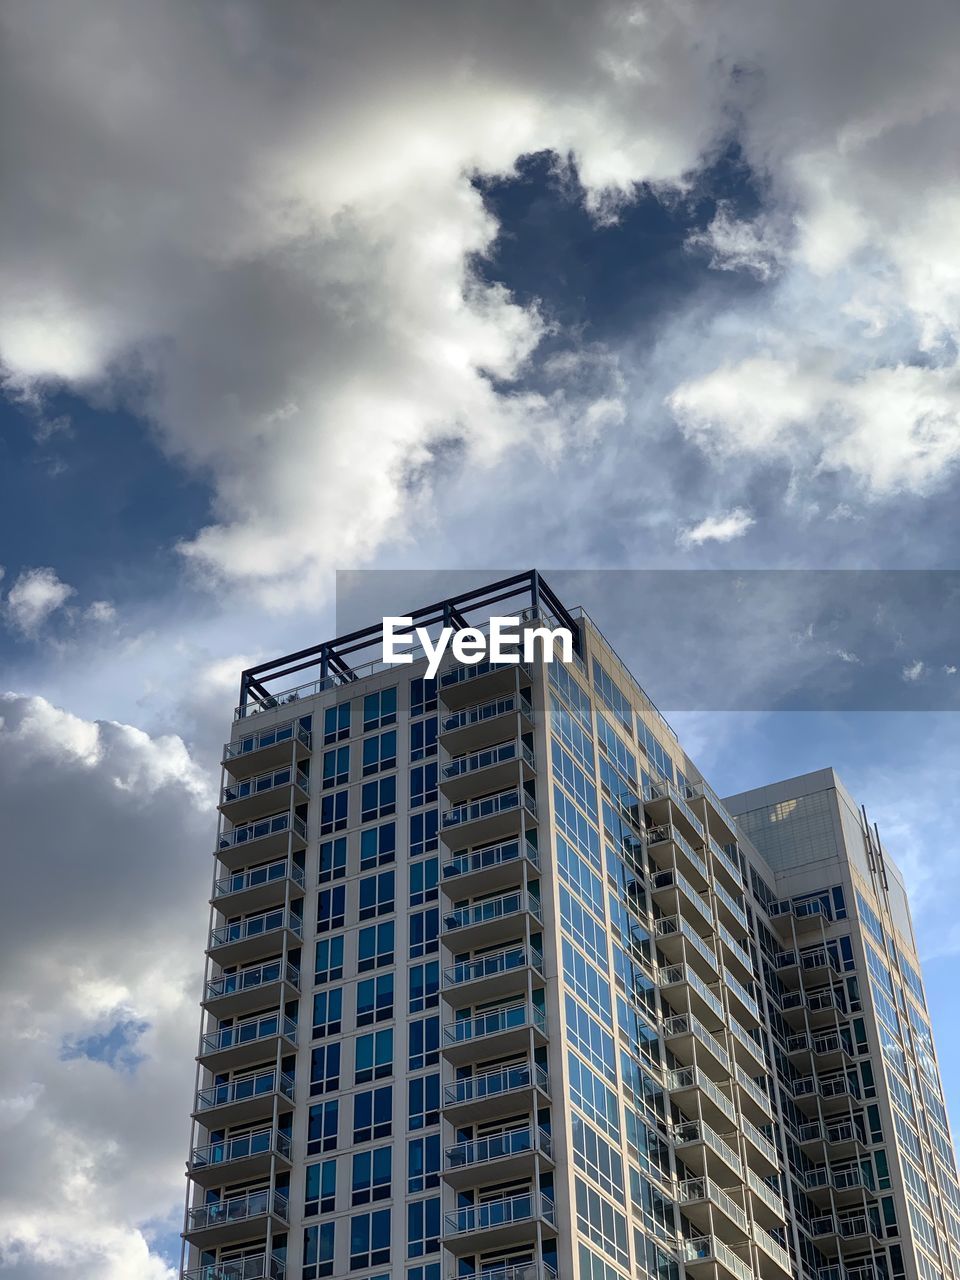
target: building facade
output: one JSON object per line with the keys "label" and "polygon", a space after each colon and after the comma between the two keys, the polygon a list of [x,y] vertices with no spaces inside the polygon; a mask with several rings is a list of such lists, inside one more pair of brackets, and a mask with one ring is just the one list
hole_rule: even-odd
{"label": "building facade", "polygon": [[182,1273],[189,1280],[633,1280],[789,1280],[960,1280],[960,1191],[906,896],[893,862],[830,770],[720,801],[591,620],[566,610],[535,572],[417,611],[416,624],[476,624],[492,612],[576,630],[572,663],[448,666],[427,682],[423,662],[386,668],[374,659],[380,625],[246,672],[223,772],[191,1143]]}

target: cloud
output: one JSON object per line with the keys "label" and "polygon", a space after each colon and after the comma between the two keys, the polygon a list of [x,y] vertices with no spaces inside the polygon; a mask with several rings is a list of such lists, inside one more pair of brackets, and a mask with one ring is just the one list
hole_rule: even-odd
{"label": "cloud", "polygon": [[115,621],[117,616],[116,608],[111,602],[104,600],[96,600],[91,603],[83,613],[86,620],[97,623],[107,623]]}
{"label": "cloud", "polygon": [[54,569],[46,567],[23,570],[7,594],[5,609],[10,624],[24,636],[34,636],[48,620],[75,592],[74,588],[60,581]]}
{"label": "cloud", "polygon": [[768,215],[762,214],[751,220],[737,219],[728,202],[721,202],[713,219],[704,231],[691,233],[686,240],[686,249],[693,251],[703,251],[709,255],[709,264],[714,269],[728,271],[746,271],[760,281],[767,282],[780,272],[786,260],[787,248],[784,241],[789,230]]}
{"label": "cloud", "polygon": [[[198,1021],[197,998],[210,864],[206,857],[214,821],[210,789],[178,738],[149,736],[127,725],[84,721],[40,698],[0,696],[0,796],[5,828],[5,885],[0,907],[0,1008],[7,1033],[0,1051],[0,1126],[4,1156],[0,1173],[0,1259],[16,1273],[41,1278],[68,1274],[80,1280],[172,1280],[173,1271],[151,1248],[150,1239],[158,1223],[176,1232],[183,1191],[182,1163]],[[36,900],[38,874],[42,874],[43,911],[25,911],[23,905]]]}
{"label": "cloud", "polygon": [[922,677],[926,666],[922,660],[915,660],[914,662],[903,667],[902,672],[902,679],[908,683],[914,683]]}
{"label": "cloud", "polygon": [[707,517],[695,525],[684,530],[678,535],[678,542],[682,545],[690,547],[700,546],[709,541],[725,543],[743,536],[756,521],[746,509],[737,507],[724,515]]}

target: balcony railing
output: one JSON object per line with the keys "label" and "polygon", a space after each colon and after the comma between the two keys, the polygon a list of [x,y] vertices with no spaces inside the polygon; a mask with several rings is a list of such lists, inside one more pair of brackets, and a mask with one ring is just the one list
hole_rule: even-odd
{"label": "balcony railing", "polygon": [[489,1098],[531,1088],[535,1085],[544,1090],[548,1087],[548,1073],[542,1066],[524,1063],[477,1073],[444,1085],[444,1105],[449,1106],[473,1103]]}
{"label": "balcony railing", "polygon": [[194,1148],[191,1154],[190,1163],[191,1170],[196,1171],[202,1168],[217,1167],[249,1159],[254,1156],[276,1154],[289,1160],[291,1149],[290,1138],[285,1134],[268,1127]]}
{"label": "balcony railing", "polygon": [[309,777],[301,768],[294,769],[290,765],[247,779],[228,783],[221,790],[220,804],[228,804],[264,793],[290,784],[292,780],[305,792],[309,792]]}
{"label": "balcony railing", "polygon": [[443,766],[442,775],[444,779],[448,780],[482,770],[499,763],[504,763],[521,758],[532,768],[536,768],[533,752],[524,742],[510,741],[470,754],[457,757]]}
{"label": "balcony railing", "polygon": [[685,877],[677,869],[669,869],[657,873],[652,876],[652,886],[655,891],[676,888],[687,899],[711,926],[714,924],[714,916],[710,905],[704,901]]}
{"label": "balcony railing", "polygon": [[223,757],[224,761],[241,758],[258,750],[296,739],[309,750],[312,744],[312,734],[297,721],[288,721],[257,733],[247,735],[235,742],[227,743],[224,748]]}
{"label": "balcony railing", "polygon": [[695,1087],[705,1094],[722,1113],[733,1123],[737,1123],[736,1109],[731,1099],[726,1096],[708,1076],[697,1067],[689,1066],[670,1071],[667,1075],[667,1088],[672,1091]]}
{"label": "balcony railing", "polygon": [[687,1035],[692,1035],[701,1042],[724,1068],[729,1070],[730,1062],[728,1053],[695,1016],[687,1014],[672,1016],[664,1020],[664,1037],[669,1038],[676,1038]]}
{"label": "balcony railing", "polygon": [[764,1112],[772,1117],[773,1109],[771,1100],[767,1092],[758,1085],[738,1064],[735,1068],[735,1078],[742,1089]]}
{"label": "balcony railing", "polygon": [[244,969],[237,972],[223,975],[207,982],[205,990],[205,1000],[210,1001],[276,983],[282,980],[298,991],[300,986],[300,972],[295,966],[278,959]]}
{"label": "balcony railing", "polygon": [[216,879],[214,887],[214,899],[227,896],[253,888],[290,878],[303,890],[305,882],[303,870],[288,858],[283,858],[270,864]]}
{"label": "balcony railing", "polygon": [[646,836],[649,845],[655,845],[662,842],[671,841],[679,847],[686,857],[697,869],[705,881],[709,879],[708,867],[701,855],[695,851],[691,845],[672,823],[659,825],[647,829]]}
{"label": "balcony railing", "polygon": [[544,1195],[530,1191],[501,1198],[484,1201],[476,1205],[466,1206],[444,1216],[444,1234],[450,1236],[485,1231],[519,1222],[530,1221],[540,1217],[551,1224],[555,1224],[555,1203]]}
{"label": "balcony railing", "polygon": [[459,1044],[467,1041],[478,1040],[507,1030],[519,1028],[531,1024],[545,1034],[546,1018],[544,1010],[529,1006],[525,1001],[500,1007],[446,1024],[443,1029],[444,1044]]}
{"label": "balcony railing", "polygon": [[515,946],[493,953],[486,953],[473,959],[461,962],[443,971],[443,987],[456,986],[520,969],[529,964],[542,973],[543,965],[543,953],[535,947]]}
{"label": "balcony railing", "polygon": [[749,930],[749,924],[746,912],[743,906],[735,900],[731,894],[718,882],[714,882],[714,891],[717,897],[734,917],[744,930]]}
{"label": "balcony railing", "polygon": [[445,1165],[447,1169],[459,1168],[492,1162],[514,1155],[535,1152],[552,1157],[552,1143],[550,1135],[545,1129],[532,1127],[511,1130],[474,1140],[456,1144],[445,1149]]}
{"label": "balcony railing", "polygon": [[699,976],[686,963],[667,966],[661,966],[658,971],[658,978],[661,986],[667,986],[685,983],[693,989],[719,1020],[724,1021],[724,1009],[721,1001]]}
{"label": "balcony railing", "polygon": [[558,1275],[555,1269],[541,1260],[510,1264],[492,1269],[485,1268],[482,1272],[458,1273],[456,1277],[450,1276],[448,1280],[558,1280]]}
{"label": "balcony railing", "polygon": [[457,665],[441,673],[439,677],[440,688],[444,689],[472,681],[493,672],[504,670],[517,670],[529,675],[529,667],[521,662],[505,663],[495,663],[486,661],[473,665]]}
{"label": "balcony railing", "polygon": [[537,816],[536,803],[523,788],[513,788],[494,795],[471,801],[442,812],[441,825],[446,828],[465,824],[519,809],[522,805],[533,817]]}
{"label": "balcony railing", "polygon": [[766,1205],[780,1217],[784,1217],[787,1211],[782,1197],[748,1167],[746,1171],[747,1181],[750,1188]]}
{"label": "balcony railing", "polygon": [[753,995],[732,975],[728,969],[723,968],[724,984],[732,990],[740,1002],[755,1018],[759,1023],[761,1020],[760,1009]]}
{"label": "balcony railing", "polygon": [[687,1145],[701,1143],[706,1145],[725,1161],[730,1168],[736,1171],[742,1177],[742,1163],[739,1156],[730,1144],[702,1120],[685,1120],[673,1123],[672,1130],[674,1141],[677,1145]]}
{"label": "balcony railing", "polygon": [[660,917],[656,922],[655,927],[657,936],[661,938],[680,935],[688,941],[698,953],[702,956],[715,972],[719,975],[720,968],[716,955],[683,917],[678,916]]}
{"label": "balcony railing", "polygon": [[512,695],[475,706],[468,707],[444,717],[441,722],[441,732],[450,732],[519,710],[531,720],[533,713],[531,703],[522,695]]}
{"label": "balcony railing", "polygon": [[718,1261],[740,1280],[753,1280],[753,1273],[748,1265],[718,1238],[711,1236],[701,1236],[682,1241],[681,1256],[688,1265],[697,1261]]}
{"label": "balcony railing", "polygon": [[748,1220],[744,1209],[739,1205],[724,1191],[708,1177],[695,1177],[680,1182],[678,1190],[678,1200],[681,1205],[701,1201],[709,1201],[718,1207],[732,1220],[737,1224],[744,1233],[748,1233]]}
{"label": "balcony railing", "polygon": [[272,834],[276,834],[291,830],[306,842],[307,830],[305,822],[297,815],[282,813],[238,826],[229,831],[222,832],[219,838],[219,849],[224,850],[236,847]]}
{"label": "balcony railing", "polygon": [[239,1045],[252,1043],[281,1035],[292,1042],[296,1040],[297,1024],[291,1018],[281,1015],[278,1010],[270,1013],[221,1027],[214,1032],[204,1035],[201,1041],[201,1055],[213,1054]]}
{"label": "balcony railing", "polygon": [[289,1207],[287,1198],[277,1191],[271,1193],[268,1188],[198,1206],[189,1210],[187,1217],[187,1231],[198,1231],[229,1224],[242,1222],[271,1214],[286,1223],[289,1216]]}
{"label": "balcony railing", "polygon": [[743,878],[739,867],[719,843],[710,835],[709,840],[709,846],[713,855],[736,883],[743,887]]}
{"label": "balcony railing", "polygon": [[443,919],[443,932],[451,932],[460,929],[486,923],[523,912],[529,912],[537,921],[542,923],[541,903],[525,890],[519,890],[496,898],[490,899],[445,913]]}
{"label": "balcony railing", "polygon": [[444,879],[497,867],[520,859],[523,854],[538,870],[540,866],[539,852],[530,841],[511,840],[454,856],[443,864],[442,870]]}
{"label": "balcony railing", "polygon": [[239,1259],[202,1265],[182,1273],[182,1280],[286,1280],[286,1264],[279,1256],[260,1254]]}
{"label": "balcony railing", "polygon": [[272,910],[218,927],[210,931],[209,950],[232,943],[248,940],[273,931],[285,928],[291,930],[298,938],[302,938],[302,919],[283,908],[277,908]]}
{"label": "balcony railing", "polygon": [[275,1068],[207,1087],[198,1091],[196,1108],[198,1112],[268,1094],[278,1091],[292,1102],[294,1094],[294,1079],[287,1074],[278,1074]]}

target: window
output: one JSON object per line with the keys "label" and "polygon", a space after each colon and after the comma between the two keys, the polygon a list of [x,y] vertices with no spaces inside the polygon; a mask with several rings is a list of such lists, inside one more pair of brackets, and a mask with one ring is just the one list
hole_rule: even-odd
{"label": "window", "polygon": [[396,810],[396,774],[364,783],[361,788],[361,823],[379,818],[391,816]]}
{"label": "window", "polygon": [[410,770],[410,808],[417,808],[429,804],[436,804],[438,797],[438,766],[436,762],[431,762],[424,765],[415,767]]}
{"label": "window", "polygon": [[324,744],[340,741],[348,737],[350,733],[351,706],[350,702],[346,702],[326,709],[324,715]]}
{"label": "window", "polygon": [[338,1130],[338,1100],[331,1100],[310,1107],[308,1118],[307,1153],[309,1155],[336,1149]]}
{"label": "window", "polygon": [[[406,1280],[441,1280],[440,1262],[433,1262],[425,1265],[413,1267],[408,1269],[406,1275]],[[375,1278],[375,1280],[381,1280],[381,1278]]]}
{"label": "window", "polygon": [[391,1230],[389,1209],[382,1209],[352,1217],[350,1224],[350,1270],[355,1271],[390,1262],[390,1246]]}
{"label": "window", "polygon": [[333,1212],[335,1208],[337,1159],[330,1159],[322,1162],[311,1164],[306,1166],[305,1217],[321,1213]]}
{"label": "window", "polygon": [[598,735],[600,739],[602,748],[619,772],[636,786],[638,779],[637,765],[635,756],[627,748],[614,729],[605,719],[602,715],[598,715]]}
{"label": "window", "polygon": [[619,1109],[617,1097],[576,1055],[568,1050],[567,1057],[571,1099],[576,1106],[605,1132],[618,1141],[620,1136]]}
{"label": "window", "polygon": [[602,666],[594,658],[593,665],[593,672],[594,688],[604,702],[628,731],[632,733],[633,728],[631,707],[627,699],[619,688]]}
{"label": "window", "polygon": [[637,722],[637,734],[639,741],[649,760],[659,774],[672,782],[674,778],[674,768],[672,760],[642,719],[638,715]]}
{"label": "window", "polygon": [[314,1039],[341,1032],[342,1022],[342,988],[332,988],[315,993],[313,1004],[313,1024],[312,1033]]}
{"label": "window", "polygon": [[349,780],[349,746],[341,746],[324,751],[322,759],[322,789],[327,790],[339,786],[344,786]]}
{"label": "window", "polygon": [[567,986],[608,1028],[612,1028],[612,1008],[609,984],[601,975],[567,939],[562,938],[562,963],[564,980]]}
{"label": "window", "polygon": [[359,1036],[355,1043],[355,1084],[369,1083],[376,1079],[388,1077],[393,1073],[393,1029],[389,1028]]}
{"label": "window", "polygon": [[431,809],[423,812],[412,814],[409,819],[410,833],[410,843],[409,855],[413,858],[434,850],[438,848],[439,813],[437,809]]}
{"label": "window", "polygon": [[574,1113],[571,1119],[573,1136],[574,1164],[589,1176],[617,1203],[624,1203],[626,1193],[621,1155]]}
{"label": "window", "polygon": [[437,683],[435,679],[416,678],[410,681],[410,716],[414,717],[437,709]]}
{"label": "window", "polygon": [[561,662],[554,662],[549,665],[549,677],[551,683],[565,700],[568,706],[588,733],[591,731],[591,704],[588,696],[573,677],[566,665]]}
{"label": "window", "polygon": [[369,694],[364,698],[363,711],[363,732],[395,724],[397,719],[397,687]]}
{"label": "window", "polygon": [[354,1094],[353,1125],[353,1141],[356,1145],[377,1139],[390,1137],[392,1129],[392,1086],[389,1085]]}
{"label": "window", "polygon": [[613,1038],[569,995],[565,995],[565,1019],[570,1043],[590,1062],[612,1082],[616,1082],[616,1063]]}
{"label": "window", "polygon": [[579,1178],[575,1177],[576,1223],[578,1230],[622,1266],[629,1265],[629,1254],[627,1248],[627,1236],[626,1219],[614,1206]]}
{"label": "window", "polygon": [[310,1096],[338,1091],[340,1084],[341,1045],[336,1043],[315,1048],[311,1051]]}
{"label": "window", "polygon": [[411,865],[409,869],[410,886],[409,903],[410,907],[421,906],[429,902],[438,900],[439,863],[438,858],[434,857]]}
{"label": "window", "polygon": [[439,1123],[440,1085],[440,1077],[438,1073],[412,1079],[408,1083],[408,1129],[412,1131]]}
{"label": "window", "polygon": [[408,1204],[407,1247],[407,1258],[414,1258],[439,1251],[440,1221],[440,1197],[434,1197],[429,1199]]}
{"label": "window", "polygon": [[409,1025],[409,1041],[408,1070],[416,1070],[437,1064],[439,1060],[439,1047],[440,1033],[439,1016],[434,1016],[412,1021]]}
{"label": "window", "polygon": [[435,715],[421,721],[415,722],[410,725],[410,755],[411,763],[437,755],[438,717]]}
{"label": "window", "polygon": [[395,861],[396,843],[396,822],[389,822],[376,827],[369,828],[361,832],[360,843],[360,871],[366,870],[378,865],[389,865]]}
{"label": "window", "polygon": [[394,1004],[394,978],[393,973],[365,979],[358,983],[356,990],[356,1022],[358,1027],[381,1021],[392,1019]]}
{"label": "window", "polygon": [[414,1013],[439,1006],[439,961],[430,961],[425,963],[410,966],[408,973],[408,982],[409,998],[408,1013]]}
{"label": "window", "polygon": [[441,1167],[441,1155],[440,1134],[410,1139],[408,1143],[408,1193],[415,1193],[438,1187]]}
{"label": "window", "polygon": [[363,740],[362,755],[362,775],[366,777],[379,772],[395,768],[397,763],[397,731],[393,729],[378,735],[374,735]]}
{"label": "window", "polygon": [[394,961],[394,947],[395,925],[392,920],[360,929],[358,936],[358,972],[364,972],[380,967],[392,965]]}
{"label": "window", "polygon": [[319,891],[318,898],[317,932],[328,932],[343,926],[345,917],[345,889],[342,885],[334,888]]}
{"label": "window", "polygon": [[335,1227],[334,1221],[309,1226],[304,1229],[304,1239],[302,1280],[320,1280],[324,1277],[333,1277],[334,1257]]}
{"label": "window", "polygon": [[391,1197],[392,1157],[392,1148],[388,1146],[353,1154],[352,1163],[351,1204],[356,1206]]}
{"label": "window", "polygon": [[359,909],[358,918],[362,921],[380,915],[392,913],[395,908],[395,872],[389,871],[361,879],[359,883]]}
{"label": "window", "polygon": [[321,795],[321,810],[320,835],[327,835],[346,828],[348,824],[348,790],[344,790]]}
{"label": "window", "polygon": [[592,821],[596,822],[598,818],[597,795],[596,788],[584,772],[557,740],[553,738],[551,752],[553,777],[581,807]]}
{"label": "window", "polygon": [[570,893],[562,884],[559,888],[561,922],[563,930],[573,938],[602,970],[607,968],[607,936],[604,930]]}
{"label": "window", "polygon": [[347,844],[346,837],[338,837],[332,840],[328,840],[320,842],[319,857],[319,882],[323,883],[342,878],[346,875],[346,866]]}
{"label": "window", "polygon": [[340,935],[336,937],[320,939],[316,942],[314,979],[317,984],[341,978],[343,973],[344,935]]}
{"label": "window", "polygon": [[409,954],[410,958],[417,958],[425,955],[437,953],[439,949],[439,908],[433,907],[424,911],[412,913],[410,917],[410,937]]}

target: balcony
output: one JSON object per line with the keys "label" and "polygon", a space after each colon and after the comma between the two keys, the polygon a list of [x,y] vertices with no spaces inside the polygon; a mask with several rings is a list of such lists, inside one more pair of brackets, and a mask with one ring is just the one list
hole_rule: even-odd
{"label": "balcony", "polygon": [[644,787],[643,799],[645,804],[658,824],[672,821],[690,832],[690,838],[703,841],[705,837],[704,825],[684,798],[672,783],[662,777],[652,781]]}
{"label": "balcony", "polygon": [[709,874],[707,863],[673,824],[669,823],[648,828],[646,834],[649,855],[661,869],[669,869],[675,865],[684,873],[698,890],[706,889],[709,884]]}
{"label": "balcony", "polygon": [[481,845],[495,843],[508,837],[520,835],[523,814],[537,821],[537,804],[522,786],[511,789],[482,797],[443,811],[441,815],[441,837],[448,845],[453,841],[468,845]]}
{"label": "balcony", "polygon": [[718,922],[718,935],[726,947],[728,956],[739,966],[741,980],[752,985],[756,978],[754,965],[752,957],[747,946],[736,939],[732,933],[723,924]]}
{"label": "balcony", "polygon": [[780,1194],[752,1170],[747,1168],[747,1182],[752,1198],[752,1210],[754,1220],[765,1227],[782,1227],[787,1220],[788,1209]]}
{"label": "balcony", "polygon": [[712,1078],[725,1080],[729,1076],[731,1068],[729,1055],[720,1043],[694,1015],[682,1014],[666,1018],[663,1024],[663,1035],[673,1051],[685,1065],[696,1065]]}
{"label": "balcony", "polygon": [[193,1207],[188,1211],[184,1237],[197,1249],[223,1247],[265,1232],[267,1219],[273,1219],[274,1230],[285,1230],[289,1220],[289,1205],[286,1197],[278,1192],[264,1189]]}
{"label": "balcony", "polygon": [[724,1009],[720,999],[694,971],[688,964],[679,964],[670,966],[660,966],[658,973],[658,983],[673,1004],[680,1001],[685,1007],[684,1012],[688,1012],[701,1019],[704,1024],[713,1028],[722,1027],[724,1022]]}
{"label": "balcony", "polygon": [[722,872],[731,884],[735,893],[743,893],[746,886],[738,863],[724,847],[711,835],[708,839],[708,846],[712,859],[715,873]]}
{"label": "balcony", "polygon": [[842,1067],[853,1058],[852,1042],[848,1033],[834,1030],[814,1033],[803,1033],[788,1037],[786,1044],[786,1052],[795,1063],[815,1064],[819,1069]]}
{"label": "balcony", "polygon": [[189,1177],[201,1187],[213,1187],[268,1176],[274,1158],[284,1170],[291,1165],[291,1144],[288,1136],[271,1127],[266,1127],[193,1148],[187,1166]]}
{"label": "balcony", "polygon": [[515,839],[455,854],[442,865],[442,877],[451,894],[467,894],[481,888],[488,892],[521,883],[525,871],[540,873],[540,859],[538,849],[528,840]]}
{"label": "balcony", "polygon": [[482,700],[499,698],[516,692],[518,675],[528,683],[530,679],[530,668],[524,663],[493,663],[485,661],[474,665],[458,665],[441,672],[439,678],[439,694],[446,707],[452,712]]}
{"label": "balcony", "polygon": [[485,1267],[482,1272],[458,1272],[456,1276],[450,1276],[448,1280],[558,1280],[558,1275],[555,1269],[541,1260],[532,1261],[499,1266]]}
{"label": "balcony", "polygon": [[759,1070],[764,1072],[768,1069],[763,1047],[749,1032],[742,1027],[731,1014],[728,1018],[728,1045],[731,1051],[732,1059],[746,1065],[749,1069],[754,1071]]}
{"label": "balcony", "polygon": [[233,826],[240,825],[281,809],[287,809],[291,806],[308,803],[309,796],[309,777],[301,768],[288,764],[276,769],[247,778],[231,781],[224,785],[221,791],[219,809]]}
{"label": "balcony", "polygon": [[208,954],[221,968],[246,964],[281,951],[285,941],[291,946],[298,946],[302,939],[302,919],[292,912],[280,907],[261,914],[216,927],[209,933]]}
{"label": "balcony", "polygon": [[761,1023],[762,1019],[758,1003],[753,995],[728,969],[724,968],[723,973],[723,985],[732,1014],[751,1025],[755,1026]]}
{"label": "balcony", "polygon": [[[754,1242],[766,1257],[781,1274],[791,1280],[794,1273],[790,1255],[786,1249],[763,1228],[754,1223],[753,1234]],[[769,1268],[765,1266],[763,1257],[758,1259],[762,1276],[769,1276]]]}
{"label": "balcony", "polygon": [[456,803],[475,795],[478,790],[490,792],[533,780],[536,771],[534,753],[527,744],[514,739],[474,753],[457,757],[440,766],[439,788],[447,799]]}
{"label": "balcony", "polygon": [[721,1240],[711,1234],[683,1240],[680,1247],[680,1256],[684,1263],[685,1271],[694,1276],[703,1274],[716,1275],[727,1280],[755,1280],[754,1274],[749,1265]]}
{"label": "balcony", "polygon": [[307,830],[305,822],[299,816],[286,812],[282,812],[221,832],[218,843],[217,858],[231,872],[238,871],[253,862],[265,861],[305,849],[307,842]]}
{"label": "balcony", "polygon": [[542,911],[540,902],[527,890],[518,890],[498,897],[484,899],[478,902],[443,913],[442,918],[443,942],[456,951],[468,951],[477,946],[491,946],[501,942],[506,943],[522,933],[528,918],[532,927],[542,927]]}
{"label": "balcony", "polygon": [[293,1109],[294,1083],[292,1077],[271,1069],[253,1073],[230,1081],[201,1088],[196,1097],[194,1117],[208,1128],[224,1128],[272,1118],[275,1099],[280,1112],[287,1112]]}
{"label": "balcony", "polygon": [[[456,1126],[463,1123],[483,1122],[515,1114],[528,1108],[533,1112],[545,1103],[548,1089],[548,1073],[542,1066],[525,1062],[484,1070],[443,1085],[443,1110],[445,1119]],[[536,1090],[545,1096],[529,1098],[532,1090]]]}
{"label": "balcony", "polygon": [[444,1215],[443,1247],[457,1254],[494,1249],[505,1249],[531,1239],[538,1223],[545,1234],[552,1236],[556,1231],[556,1213],[554,1201],[532,1190],[460,1208]]}
{"label": "balcony", "polygon": [[718,880],[714,885],[714,893],[715,909],[718,920],[724,922],[731,927],[735,927],[744,932],[749,932],[749,922],[743,901],[729,892]]}
{"label": "balcony", "polygon": [[297,1024],[291,1019],[276,1011],[221,1027],[202,1037],[198,1059],[206,1069],[215,1072],[243,1069],[273,1058],[279,1053],[283,1054],[296,1052]]}
{"label": "balcony", "polygon": [[720,965],[713,950],[682,916],[674,915],[658,918],[655,924],[657,947],[670,962],[684,961],[689,964],[708,982],[716,981],[720,972]]}
{"label": "balcony", "polygon": [[667,1073],[666,1086],[672,1100],[692,1119],[703,1119],[713,1127],[738,1124],[736,1109],[732,1100],[701,1070],[692,1066],[677,1069]]}
{"label": "balcony", "polygon": [[712,1233],[729,1243],[741,1243],[750,1233],[748,1219],[743,1207],[708,1177],[686,1179],[679,1183],[677,1199],[685,1215],[696,1228],[707,1233]]}
{"label": "balcony", "polygon": [[288,857],[216,879],[211,904],[224,914],[244,914],[261,911],[284,902],[288,880],[292,893],[302,894],[305,882],[303,870]]}
{"label": "balcony", "polygon": [[806,997],[808,1022],[814,1027],[821,1027],[827,1024],[835,1023],[838,1017],[845,1018],[849,1016],[847,1012],[841,992],[835,988],[830,987],[807,993]]}
{"label": "balcony", "polygon": [[[766,1089],[738,1065],[735,1065],[734,1075],[739,1091],[741,1109],[744,1115],[758,1123],[764,1124],[773,1119],[774,1111],[773,1104]],[[768,1078],[765,1074],[762,1078],[765,1082]]]}
{"label": "balcony", "polygon": [[531,1125],[523,1128],[514,1129],[453,1145],[445,1150],[443,1176],[445,1182],[457,1190],[495,1181],[508,1181],[515,1178],[533,1177],[538,1162],[541,1158],[553,1163],[553,1148],[551,1136],[545,1129]]}
{"label": "balcony", "polygon": [[727,1182],[732,1174],[738,1181],[743,1181],[744,1174],[742,1161],[732,1145],[703,1121],[678,1121],[672,1125],[672,1135],[677,1150],[682,1151],[684,1164],[703,1176],[716,1176]]}
{"label": "balcony", "polygon": [[300,992],[300,972],[294,966],[278,958],[229,974],[224,974],[207,982],[202,1003],[206,1010],[219,1019],[226,1017],[237,1017],[261,1008],[266,1004],[284,1005],[288,1000],[297,998]]}
{"label": "balcony", "polygon": [[780,1162],[776,1147],[770,1137],[745,1118],[741,1118],[740,1127],[746,1141],[744,1148],[747,1161],[758,1168],[764,1176],[779,1172]]}
{"label": "balcony", "polygon": [[543,1045],[547,1042],[546,1018],[543,1010],[529,1005],[524,1001],[489,1010],[448,1023],[443,1028],[441,1047],[447,1059],[456,1066],[530,1050],[531,1042],[535,1045]]}
{"label": "balcony", "polygon": [[821,1148],[835,1158],[860,1154],[866,1146],[866,1134],[862,1121],[858,1119],[841,1119],[830,1122],[813,1121],[800,1127],[797,1133],[797,1140],[801,1146]]}
{"label": "balcony", "polygon": [[286,1280],[287,1272],[285,1263],[279,1256],[264,1253],[234,1260],[208,1264],[182,1272],[181,1280]]}
{"label": "balcony", "polygon": [[439,729],[439,740],[446,752],[453,757],[483,750],[511,737],[520,737],[533,731],[533,710],[529,699],[522,693],[513,693],[502,697],[468,706],[440,718]]}
{"label": "balcony", "polygon": [[859,1106],[861,1099],[859,1086],[855,1079],[849,1079],[843,1075],[820,1080],[821,1105],[825,1114],[832,1114],[848,1110],[852,1103]]}
{"label": "balcony", "polygon": [[650,880],[651,893],[665,915],[679,915],[690,923],[696,932],[714,928],[714,916],[709,904],[693,887],[681,872],[674,868],[669,870],[652,873]]}
{"label": "balcony", "polygon": [[462,962],[443,970],[442,991],[447,1000],[461,1004],[468,1000],[474,1003],[484,1003],[525,992],[529,969],[539,978],[543,978],[543,953],[534,946],[516,945],[494,953],[486,952],[475,958]]}
{"label": "balcony", "polygon": [[293,720],[253,733],[247,733],[224,746],[222,764],[235,779],[246,778],[294,762],[299,764],[311,755],[312,745],[312,734],[297,721]]}
{"label": "balcony", "polygon": [[769,910],[770,920],[784,933],[789,933],[792,929],[799,933],[807,933],[819,929],[821,924],[829,924],[832,920],[832,914],[828,905],[818,899],[796,902],[786,900],[772,904]]}

